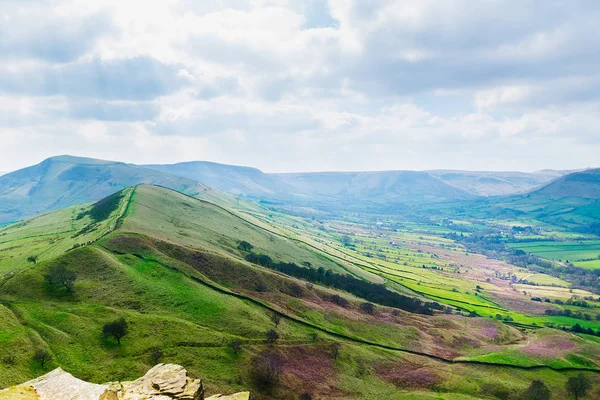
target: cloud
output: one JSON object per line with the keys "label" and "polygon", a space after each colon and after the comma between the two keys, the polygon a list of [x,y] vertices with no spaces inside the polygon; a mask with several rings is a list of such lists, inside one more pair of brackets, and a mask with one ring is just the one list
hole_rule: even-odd
{"label": "cloud", "polygon": [[97,13],[74,20],[65,16],[52,15],[52,10],[43,3],[39,4],[30,1],[20,2],[7,1],[6,7],[3,7],[0,26],[0,50],[1,58],[5,60],[13,58],[21,59],[32,58],[53,62],[66,62],[75,60],[86,52],[100,36],[114,32],[114,28],[109,16],[104,13]]}
{"label": "cloud", "polygon": [[[0,15],[0,171],[35,161],[43,155],[71,153],[137,162],[164,162],[198,159],[253,165],[269,170],[485,168],[509,169],[572,168],[597,165],[600,105],[600,30],[600,5],[593,0],[556,1],[534,0],[385,0],[374,2],[354,0],[218,0],[212,1],[168,0],[153,2],[138,0],[61,0],[43,1],[4,0]],[[34,148],[26,155],[15,159],[5,155],[25,146]]]}
{"label": "cloud", "polygon": [[148,121],[153,119],[160,114],[160,108],[158,104],[150,102],[111,102],[81,99],[76,99],[69,104],[68,115],[74,119],[92,119],[106,121]]}
{"label": "cloud", "polygon": [[8,66],[0,67],[0,92],[37,96],[44,96],[57,95],[91,97],[105,99],[145,100],[171,93],[179,89],[187,83],[186,79],[179,74],[179,66],[166,65],[154,59],[146,57],[138,57],[131,59],[123,59],[106,62],[96,59],[63,65],[39,65],[13,69]]}

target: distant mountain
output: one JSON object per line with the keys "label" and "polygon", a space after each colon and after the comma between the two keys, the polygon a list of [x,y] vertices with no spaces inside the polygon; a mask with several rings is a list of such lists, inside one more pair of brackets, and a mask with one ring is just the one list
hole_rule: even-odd
{"label": "distant mountain", "polygon": [[0,222],[14,221],[29,216],[100,199],[123,188],[142,183],[159,185],[190,194],[195,194],[211,191],[208,187],[189,179],[119,162],[108,161],[67,156],[59,156],[47,159],[39,164],[4,175],[0,177]]}

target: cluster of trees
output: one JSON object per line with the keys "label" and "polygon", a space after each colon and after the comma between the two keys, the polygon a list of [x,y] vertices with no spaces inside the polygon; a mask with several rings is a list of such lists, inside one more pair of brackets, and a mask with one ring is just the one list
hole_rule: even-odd
{"label": "cluster of trees", "polygon": [[[570,377],[565,384],[565,389],[569,395],[573,397],[577,400],[581,397],[585,396],[591,388],[591,382],[586,376],[581,373],[576,376]],[[540,380],[534,380],[528,388],[526,389],[521,398],[525,400],[549,400],[551,397],[551,390]]]}
{"label": "cluster of trees", "polygon": [[432,302],[422,302],[421,300],[396,293],[389,290],[382,284],[376,284],[358,279],[348,275],[344,275],[336,273],[331,270],[325,270],[322,266],[317,269],[303,267],[299,266],[294,263],[274,262],[270,257],[266,255],[250,253],[245,257],[247,261],[270,268],[291,276],[312,282],[321,284],[343,290],[374,303],[382,305],[401,309],[406,311],[428,315],[433,315],[435,310],[443,311],[444,307],[438,303]]}
{"label": "cluster of trees", "polygon": [[[593,319],[591,315],[587,313],[583,313],[580,311],[574,312],[569,309],[559,310],[561,309],[545,309],[545,314],[549,316],[563,316],[577,318],[584,320],[590,321]],[[596,320],[600,321],[600,314],[597,314],[595,318]]]}
{"label": "cluster of trees", "polygon": [[105,198],[94,203],[91,208],[87,211],[80,213],[77,217],[78,220],[84,218],[85,216],[89,216],[95,224],[96,223],[103,221],[109,217],[118,207],[123,197],[123,192],[119,191]]}
{"label": "cluster of trees", "polygon": [[595,333],[593,329],[588,327],[588,328],[583,327],[578,323],[575,324],[568,329],[570,332],[577,333],[582,333],[591,335],[595,335],[600,337],[600,329],[598,329]]}

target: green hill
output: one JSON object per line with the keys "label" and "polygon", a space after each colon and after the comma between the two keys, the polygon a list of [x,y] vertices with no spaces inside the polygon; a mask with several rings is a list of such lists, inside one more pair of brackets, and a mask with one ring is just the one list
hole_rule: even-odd
{"label": "green hill", "polygon": [[211,191],[208,187],[191,180],[123,163],[67,156],[60,156],[48,159],[36,165],[4,175],[0,177],[0,223],[19,220],[26,217],[100,199],[119,190],[141,183],[156,184],[194,195]]}
{"label": "green hill", "polygon": [[[59,365],[77,377],[94,382],[116,379],[123,381],[139,376],[157,361],[184,364],[192,375],[203,377],[208,392],[229,392],[251,389],[258,399],[297,399],[303,392],[318,398],[402,399],[407,398],[464,399],[487,398],[490,391],[520,393],[535,379],[542,378],[555,394],[564,395],[564,381],[580,370],[600,367],[600,345],[570,334],[548,329],[525,333],[494,319],[447,315],[436,311],[433,316],[380,305],[381,299],[375,299],[375,313],[368,310],[354,288],[376,287],[381,296],[396,289],[396,285],[374,285],[382,279],[294,237],[290,238],[218,204],[201,200],[161,187],[141,185],[117,193],[99,202],[58,211],[0,229],[0,322],[0,388],[24,381]],[[274,265],[309,269],[329,277],[344,276],[353,284],[345,292],[318,282],[308,282],[281,273]],[[524,359],[517,351],[531,343],[558,341],[569,351]],[[120,342],[102,335],[103,325],[122,317],[130,328]],[[57,280],[50,282],[45,277],[62,270],[78,275],[71,291]],[[40,347],[52,354],[52,360],[43,367],[32,358]],[[264,267],[247,261],[249,254],[269,256],[274,264]],[[528,369],[531,365],[557,368]],[[593,380],[598,378],[594,372],[586,372]],[[266,334],[275,329],[279,338]],[[239,246],[244,240],[253,247]],[[26,259],[37,255],[35,262]]]}

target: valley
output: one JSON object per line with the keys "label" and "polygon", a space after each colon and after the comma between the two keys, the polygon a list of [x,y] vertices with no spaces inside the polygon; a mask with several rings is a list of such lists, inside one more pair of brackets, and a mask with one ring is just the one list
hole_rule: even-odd
{"label": "valley", "polygon": [[[184,365],[211,393],[251,391],[256,398],[297,399],[300,392],[321,399],[353,398],[446,399],[517,398],[538,378],[559,396],[565,395],[565,380],[581,373],[597,385],[600,381],[600,293],[594,275],[599,240],[589,230],[595,222],[593,213],[575,223],[566,208],[554,220],[545,213],[510,213],[528,197],[467,199],[416,204],[406,203],[392,211],[376,207],[367,213],[315,202],[254,201],[197,184],[183,188],[137,183],[102,197],[0,227],[0,387],[21,383],[59,365],[78,378],[101,384],[112,378],[123,381],[140,376],[158,361]],[[102,333],[105,325],[121,318],[126,321],[129,330],[118,342]],[[47,366],[33,360],[40,348],[52,355]],[[267,378],[261,365],[275,365]]]}

